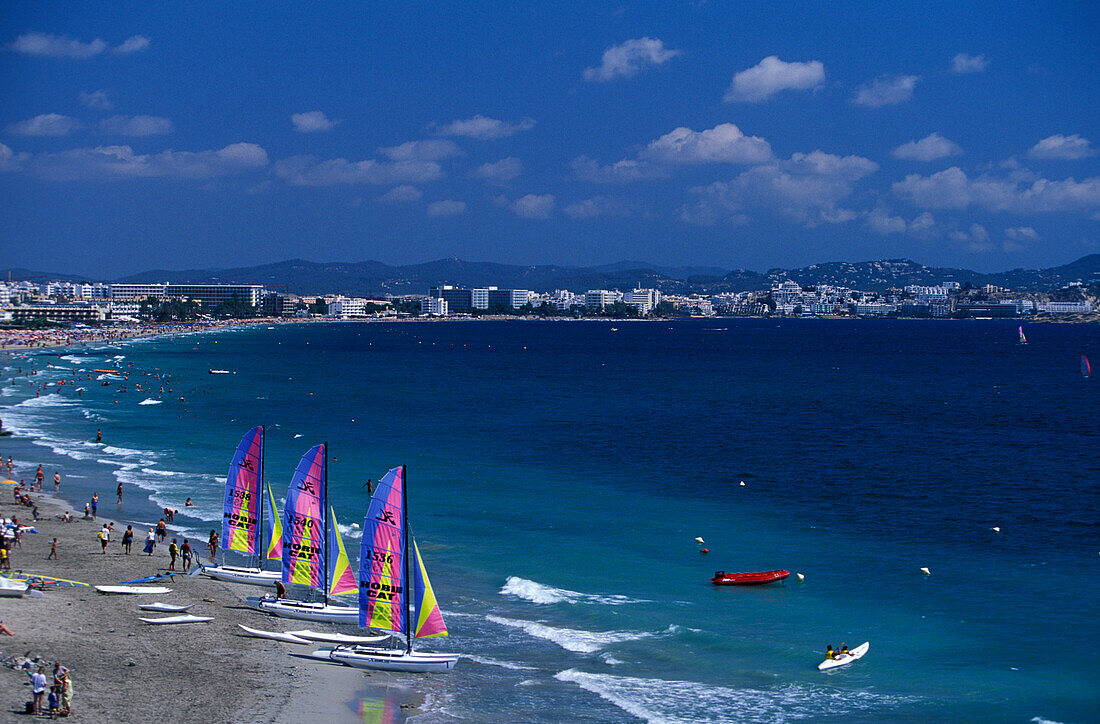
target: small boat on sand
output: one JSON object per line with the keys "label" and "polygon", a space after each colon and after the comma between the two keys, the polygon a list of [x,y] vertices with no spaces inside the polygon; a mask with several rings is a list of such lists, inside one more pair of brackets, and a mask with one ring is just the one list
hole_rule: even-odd
{"label": "small boat on sand", "polygon": [[711,579],[712,584],[723,586],[744,586],[761,585],[783,580],[789,577],[790,573],[786,570],[772,570],[774,571],[756,572],[728,573],[718,570]]}

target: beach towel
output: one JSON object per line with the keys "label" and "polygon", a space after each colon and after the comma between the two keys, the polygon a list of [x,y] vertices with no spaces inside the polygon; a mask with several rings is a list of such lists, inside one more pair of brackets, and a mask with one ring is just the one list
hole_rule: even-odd
{"label": "beach towel", "polygon": [[145,544],[143,552],[146,553],[151,553],[153,550],[155,545],[155,541],[150,539],[145,540]]}

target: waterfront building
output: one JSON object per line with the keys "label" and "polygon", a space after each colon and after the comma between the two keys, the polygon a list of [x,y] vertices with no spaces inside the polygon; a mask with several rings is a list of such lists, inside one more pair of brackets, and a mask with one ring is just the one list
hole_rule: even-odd
{"label": "waterfront building", "polygon": [[637,309],[640,315],[645,316],[655,309],[661,298],[659,290],[653,289],[643,289],[639,288],[626,293],[624,301]]}
{"label": "waterfront building", "polygon": [[260,306],[264,289],[262,285],[224,284],[174,284],[165,283],[161,284],[110,284],[110,299],[124,301],[128,300],[177,298],[193,300],[205,307],[216,307],[234,298],[243,303],[256,307]]}
{"label": "waterfront building", "polygon": [[327,312],[328,316],[338,319],[363,318],[367,316],[365,305],[367,300],[356,298],[349,298],[342,296],[336,296],[327,306]]}
{"label": "waterfront building", "polygon": [[483,288],[475,288],[471,289],[471,306],[473,309],[486,310],[490,309],[490,292],[498,289],[494,286]]}
{"label": "waterfront building", "polygon": [[13,307],[10,311],[12,320],[18,322],[39,319],[58,321],[89,322],[102,322],[108,317],[105,309],[90,305],[40,304]]}
{"label": "waterfront building", "polygon": [[449,312],[448,304],[447,300],[441,297],[437,297],[429,296],[421,300],[421,314],[427,316],[447,316]]}
{"label": "waterfront building", "polygon": [[450,285],[443,285],[430,287],[430,297],[445,300],[450,313],[468,312],[472,310],[472,294],[470,289],[461,288]]}
{"label": "waterfront building", "polygon": [[1040,302],[1036,304],[1037,311],[1041,312],[1057,314],[1062,313],[1089,313],[1094,310],[1090,302],[1086,301],[1070,302],[1058,302],[1054,301],[1048,302]]}
{"label": "waterfront building", "polygon": [[584,305],[589,308],[597,308],[602,309],[615,303],[622,300],[622,296],[621,292],[599,289],[601,290],[589,290],[585,293],[584,300]]}

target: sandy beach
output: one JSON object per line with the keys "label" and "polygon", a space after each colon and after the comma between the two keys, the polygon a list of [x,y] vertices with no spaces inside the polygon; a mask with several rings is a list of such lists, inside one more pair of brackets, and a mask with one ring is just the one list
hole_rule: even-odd
{"label": "sandy beach", "polygon": [[[163,718],[178,722],[241,721],[292,722],[315,719],[331,721],[363,721],[360,709],[394,712],[385,722],[402,722],[418,703],[416,694],[390,674],[375,674],[290,655],[308,653],[314,647],[292,645],[243,636],[236,624],[280,631],[305,627],[260,613],[243,605],[245,596],[261,595],[262,589],[181,575],[155,582],[173,589],[165,595],[103,595],[88,587],[48,586],[41,597],[0,598],[0,618],[15,636],[0,636],[0,658],[7,662],[27,656],[45,659],[49,675],[56,661],[71,669],[74,693],[71,720],[134,722]],[[23,534],[22,546],[12,550],[12,570],[103,585],[163,573],[169,562],[167,544],[159,544],[151,557],[141,553],[146,530],[135,525],[135,542],[131,555],[124,555],[120,542],[127,521],[109,518],[63,522],[58,517],[71,507],[45,493],[33,495],[41,513],[36,534]],[[0,721],[25,721],[24,704],[32,698],[28,675],[5,664],[0,670]],[[160,626],[142,623],[138,618],[167,615],[138,611],[138,604],[155,601],[194,605],[190,613],[215,619],[206,623]],[[0,515],[27,522],[31,509],[14,503],[10,485],[0,489]],[[103,522],[115,522],[113,538],[104,555],[95,536]],[[58,560],[47,560],[52,540],[57,537]],[[195,546],[205,562],[210,551]],[[313,623],[309,628],[336,629]]]}

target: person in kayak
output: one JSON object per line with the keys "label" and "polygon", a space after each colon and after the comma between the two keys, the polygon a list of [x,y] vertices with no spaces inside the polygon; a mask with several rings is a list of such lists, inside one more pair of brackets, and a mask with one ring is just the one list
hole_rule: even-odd
{"label": "person in kayak", "polygon": [[845,656],[850,654],[848,647],[842,641],[841,647],[839,653],[839,655],[845,655]]}
{"label": "person in kayak", "polygon": [[835,653],[831,644],[827,645],[826,658],[827,660],[831,660],[835,659]]}

